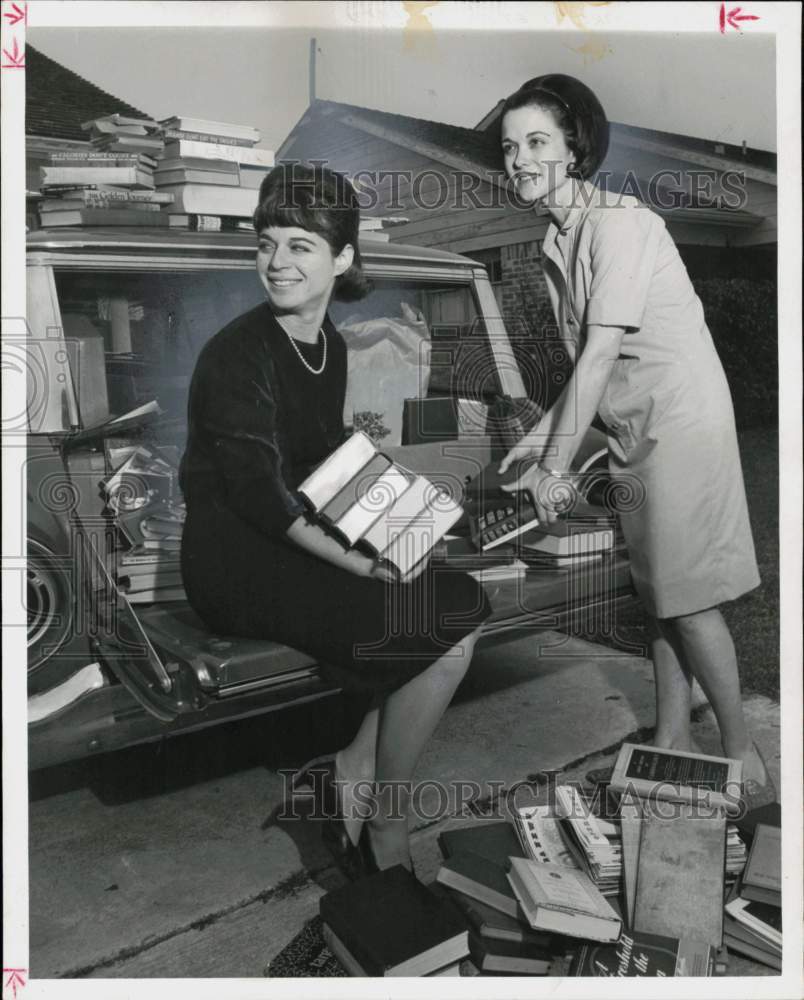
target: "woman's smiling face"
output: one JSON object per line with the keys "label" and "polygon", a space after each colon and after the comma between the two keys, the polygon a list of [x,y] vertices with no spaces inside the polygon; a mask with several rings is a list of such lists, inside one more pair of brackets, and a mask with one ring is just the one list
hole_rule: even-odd
{"label": "woman's smiling face", "polygon": [[299,227],[269,227],[260,231],[256,263],[257,271],[271,305],[277,313],[299,312],[327,304],[331,295],[336,277],[348,269],[352,259],[352,248],[348,245],[335,256],[328,242],[318,234]]}
{"label": "woman's smiling face", "polygon": [[502,148],[506,172],[513,181],[519,198],[528,203],[542,202],[567,180],[569,166],[574,163],[575,157],[567,146],[563,131],[558,125],[552,112],[534,104],[507,111],[502,122]]}

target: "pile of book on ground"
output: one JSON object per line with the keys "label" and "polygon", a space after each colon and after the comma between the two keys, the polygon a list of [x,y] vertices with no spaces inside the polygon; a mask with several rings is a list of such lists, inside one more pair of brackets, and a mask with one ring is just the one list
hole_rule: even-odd
{"label": "pile of book on ground", "polygon": [[781,968],[779,809],[766,809],[758,825],[754,813],[731,822],[731,780],[741,778],[739,761],[624,743],[610,784],[591,793],[574,785],[548,786],[547,802],[513,808],[508,818],[461,822],[439,834],[442,863],[433,886],[423,887],[402,867],[381,872],[323,896],[320,911],[329,947],[350,974],[378,976],[443,974],[628,977],[728,975],[730,950]]}
{"label": "pile of book on ground", "polygon": [[185,596],[180,569],[180,545],[186,510],[178,488],[175,456],[152,445],[139,444],[106,448],[113,471],[101,484],[107,510],[118,530],[122,546],[112,553],[111,571],[116,585],[132,604],[183,600]]}
{"label": "pile of book on ground", "polygon": [[255,148],[261,137],[257,130],[249,126],[175,116],[159,121],[109,114],[81,125],[89,134],[91,148],[50,153],[50,163],[40,168],[39,216],[42,226],[104,225],[123,226],[172,226],[211,230],[247,228],[257,202],[259,185],[266,171],[275,164],[272,151]]}

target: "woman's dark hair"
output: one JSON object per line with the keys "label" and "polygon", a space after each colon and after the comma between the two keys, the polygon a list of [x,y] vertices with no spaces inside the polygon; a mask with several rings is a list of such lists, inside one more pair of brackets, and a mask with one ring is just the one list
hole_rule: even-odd
{"label": "woman's dark hair", "polygon": [[290,163],[275,167],[264,177],[259,190],[258,206],[253,215],[253,223],[257,233],[268,227],[298,227],[317,234],[327,241],[334,255],[339,254],[348,243],[354,248],[354,259],[349,268],[336,278],[333,294],[336,299],[351,301],[364,297],[370,289],[370,283],[363,272],[358,242],[359,224],[359,204],[357,195],[352,185],[346,177],[320,165]]}
{"label": "woman's dark hair", "polygon": [[566,144],[575,157],[575,169],[569,175],[587,179],[595,173],[605,158],[609,143],[609,124],[602,106],[593,91],[577,79],[563,74],[547,74],[528,81],[505,100],[500,117],[500,124],[506,112],[528,106],[534,105],[552,112],[565,137]]}

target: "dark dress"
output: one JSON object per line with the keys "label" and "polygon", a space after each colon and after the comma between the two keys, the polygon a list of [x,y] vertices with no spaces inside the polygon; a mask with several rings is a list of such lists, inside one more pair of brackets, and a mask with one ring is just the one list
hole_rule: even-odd
{"label": "dark dress", "polygon": [[[295,487],[346,438],[342,417],[346,384],[346,348],[328,316],[324,324],[328,354],[325,370],[317,376],[306,369],[266,303],[235,319],[208,342],[199,356],[190,387],[187,447],[181,463],[180,482],[188,510],[180,557],[188,602],[212,630],[221,633],[274,640],[314,656],[335,683],[364,690],[393,690],[418,674],[486,620],[491,610],[481,587],[470,575],[430,565],[412,584],[397,584],[356,576],[313,555],[286,539],[287,528],[306,510]],[[296,343],[312,366],[320,367],[323,345]]]}

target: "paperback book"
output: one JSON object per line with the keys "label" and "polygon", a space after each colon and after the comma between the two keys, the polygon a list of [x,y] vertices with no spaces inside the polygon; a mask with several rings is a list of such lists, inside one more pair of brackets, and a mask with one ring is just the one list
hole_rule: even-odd
{"label": "paperback book", "polygon": [[585,943],[580,946],[570,965],[569,975],[579,977],[705,977],[713,975],[716,951],[709,945],[689,938],[677,939],[665,936],[624,930],[616,942],[608,944]]}

